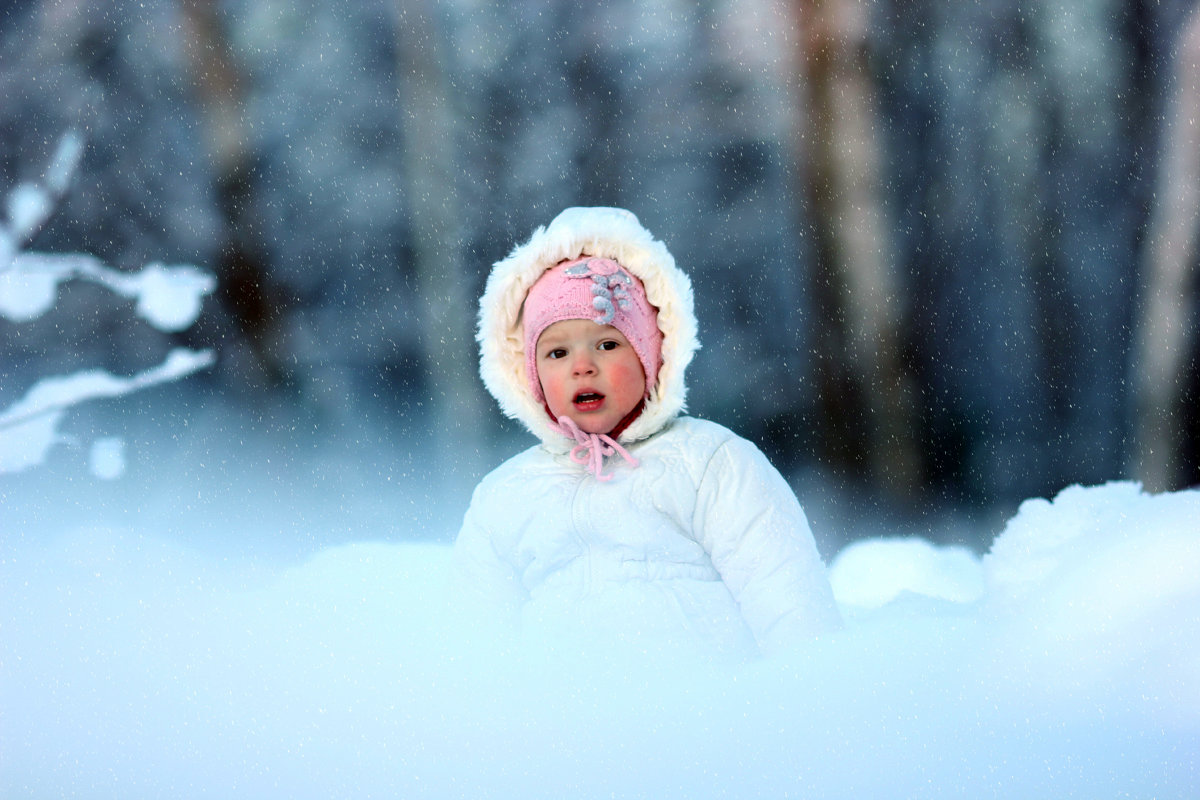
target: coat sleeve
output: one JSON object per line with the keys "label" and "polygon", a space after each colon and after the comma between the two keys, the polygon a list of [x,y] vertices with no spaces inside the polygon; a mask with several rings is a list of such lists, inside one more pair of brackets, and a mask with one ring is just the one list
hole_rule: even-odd
{"label": "coat sleeve", "polygon": [[515,568],[504,559],[497,550],[492,530],[488,524],[488,493],[482,485],[476,489],[453,548],[451,591],[451,608],[466,629],[485,635],[503,637],[515,633],[521,607],[527,597]]}
{"label": "coat sleeve", "polygon": [[693,530],[731,592],[764,654],[777,654],[820,633],[840,628],[841,621],[826,572],[804,513],[790,486],[753,444],[734,435],[717,449],[704,471],[699,487]]}

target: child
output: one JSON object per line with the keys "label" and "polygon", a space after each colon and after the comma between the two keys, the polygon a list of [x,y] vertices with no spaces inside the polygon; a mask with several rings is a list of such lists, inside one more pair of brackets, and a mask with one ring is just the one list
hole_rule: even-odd
{"label": "child", "polygon": [[684,416],[684,372],[698,346],[691,283],[668,252],[628,211],[612,208],[570,208],[494,267],[479,306],[480,375],[506,415],[520,421],[542,441],[487,474],[476,489],[455,546],[455,564],[467,602],[525,630],[555,638],[571,634],[591,643],[612,640],[642,647],[698,646],[725,652],[776,652],[840,624],[830,587],[803,511],[786,482],[754,445],[715,423]]}

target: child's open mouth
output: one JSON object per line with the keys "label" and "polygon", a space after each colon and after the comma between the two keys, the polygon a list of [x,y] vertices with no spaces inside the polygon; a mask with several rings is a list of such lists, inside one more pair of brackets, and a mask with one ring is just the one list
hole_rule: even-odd
{"label": "child's open mouth", "polygon": [[599,393],[588,391],[577,393],[572,402],[576,408],[581,411],[588,411],[597,409],[602,405],[605,396]]}

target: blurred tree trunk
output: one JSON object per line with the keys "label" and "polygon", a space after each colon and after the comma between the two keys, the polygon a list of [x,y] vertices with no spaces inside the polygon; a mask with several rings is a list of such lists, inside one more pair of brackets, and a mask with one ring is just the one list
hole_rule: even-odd
{"label": "blurred tree trunk", "polygon": [[215,0],[183,0],[181,8],[185,24],[182,36],[195,89],[204,115],[204,125],[216,173],[218,206],[225,224],[227,239],[220,251],[218,298],[233,317],[250,349],[266,386],[277,387],[288,382],[287,354],[279,343],[283,316],[282,299],[270,280],[265,245],[261,240],[261,226],[256,218],[254,153],[245,119],[243,80]]}
{"label": "blurred tree trunk", "polygon": [[462,241],[465,227],[456,187],[454,112],[443,54],[448,48],[440,41],[428,0],[405,0],[396,4],[396,24],[398,93],[412,253],[418,284],[419,331],[434,408],[433,422],[438,474],[449,478],[453,473],[473,481],[482,461],[482,423],[487,420],[476,375],[477,349],[473,334],[477,298],[469,295],[474,282],[465,274]]}
{"label": "blurred tree trunk", "polygon": [[815,298],[818,310],[819,434],[822,460],[840,470],[855,472],[900,500],[912,500],[920,482],[920,460],[907,377],[901,365],[898,309],[883,208],[875,97],[867,61],[867,10],[855,0],[796,0],[793,5],[800,33],[802,107],[807,119],[799,138],[806,205],[812,227],[816,265]]}
{"label": "blurred tree trunk", "polygon": [[1149,491],[1176,489],[1184,482],[1182,455],[1184,449],[1183,392],[1190,351],[1195,344],[1190,333],[1193,283],[1200,253],[1197,246],[1200,229],[1200,18],[1199,8],[1193,12],[1179,42],[1172,113],[1167,123],[1154,207],[1149,224],[1143,267],[1143,289],[1133,365],[1136,382],[1136,462],[1133,471]]}

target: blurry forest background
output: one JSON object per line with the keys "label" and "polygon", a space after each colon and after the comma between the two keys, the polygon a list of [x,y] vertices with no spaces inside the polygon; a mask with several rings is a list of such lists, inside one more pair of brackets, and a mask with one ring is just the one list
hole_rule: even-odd
{"label": "blurry forest background", "polygon": [[335,473],[385,476],[389,486],[465,486],[531,439],[500,416],[475,375],[474,308],[490,265],[567,205],[627,206],[671,251],[696,284],[703,348],[690,371],[690,410],[754,439],[802,492],[828,491],[885,514],[1009,514],[1022,498],[1052,495],[1065,485],[1136,477],[1155,490],[1200,483],[1200,389],[1195,318],[1200,200],[1200,29],[1194,0],[738,0],[587,3],[455,0],[147,0],[143,3],[10,0],[0,11],[0,191],[40,176],[65,131],[80,131],[87,149],[54,215],[26,245],[43,252],[91,252],[116,268],[134,270],[153,260],[201,265],[220,283],[194,327],[174,335],[124,323],[128,315],[87,285],[66,289],[54,313],[24,325],[0,318],[0,409],[12,404],[38,377],[95,365],[129,375],[179,345],[216,350],[216,366],[168,388],[78,413],[74,425],[118,427],[136,442],[166,448],[143,480],[186,482],[188,474],[231,468],[247,431],[277,450],[253,468],[316,485]]}

